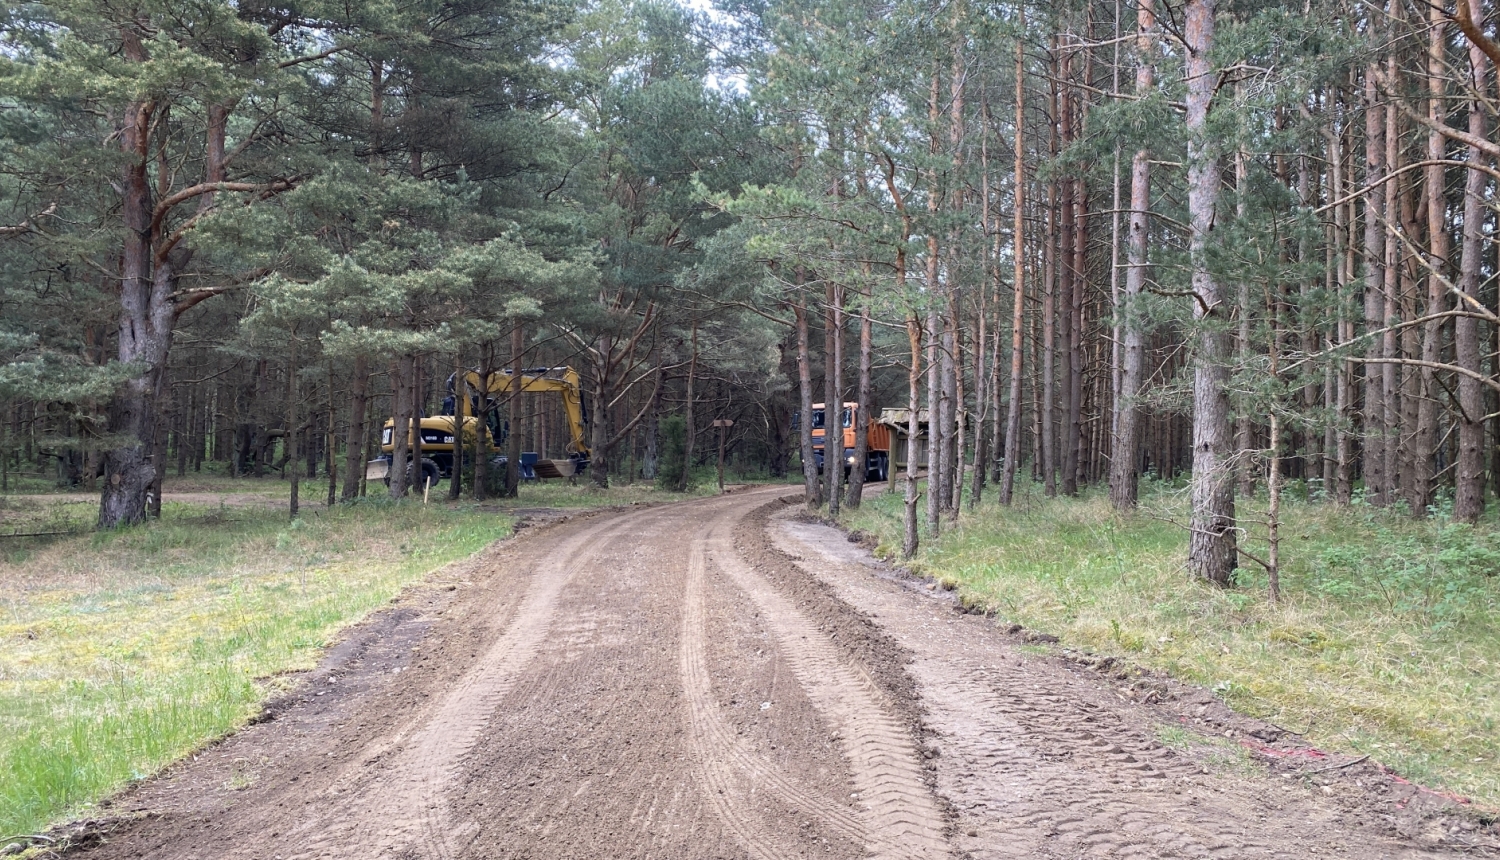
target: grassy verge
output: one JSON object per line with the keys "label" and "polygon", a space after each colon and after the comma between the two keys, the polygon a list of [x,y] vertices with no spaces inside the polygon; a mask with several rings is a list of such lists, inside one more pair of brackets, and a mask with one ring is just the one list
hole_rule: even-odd
{"label": "grassy verge", "polygon": [[[1186,520],[1181,491],[1156,486],[1145,490],[1141,514],[1116,516],[1101,492],[1074,499],[1048,499],[1028,486],[1010,510],[988,503],[922,546],[915,567],[956,586],[962,599],[1024,625],[1060,635],[1065,643],[1120,657],[1210,687],[1236,708],[1306,734],[1311,743],[1373,757],[1411,778],[1470,797],[1486,807],[1500,807],[1500,534],[1490,525],[1472,529],[1439,515],[1423,522],[1359,505],[1346,509],[1291,500],[1285,504],[1282,548],[1284,601],[1279,607],[1267,603],[1264,573],[1249,566],[1240,569],[1239,588],[1224,590],[1190,581],[1185,572],[1186,532],[1164,519]],[[883,553],[900,552],[901,500],[886,494],[844,517],[848,525],[878,535]],[[1264,499],[1241,502],[1242,524],[1263,519]]]}
{"label": "grassy verge", "polygon": [[[0,562],[0,837],[38,831],[61,817],[84,812],[89,804],[231,730],[245,720],[274,686],[277,674],[311,666],[333,634],[386,602],[411,582],[445,561],[461,558],[510,532],[511,518],[466,507],[371,502],[328,510],[309,510],[294,524],[274,508],[165,505],[163,521],[111,534],[94,534],[51,541],[10,541]],[[46,515],[64,521],[92,515],[71,505]]]}

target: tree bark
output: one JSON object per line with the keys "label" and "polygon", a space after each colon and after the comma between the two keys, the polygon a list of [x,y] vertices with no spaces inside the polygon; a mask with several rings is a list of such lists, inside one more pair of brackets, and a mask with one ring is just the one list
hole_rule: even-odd
{"label": "tree bark", "polygon": [[837,516],[840,502],[844,460],[843,449],[841,363],[841,336],[842,323],[840,305],[841,289],[830,280],[825,285],[824,330],[824,497],[827,502],[830,515]]}
{"label": "tree bark", "polygon": [[411,439],[410,443],[411,453],[408,486],[414,490],[423,494],[425,500],[428,488],[422,468],[423,452],[423,442],[421,432],[421,422],[424,412],[423,381],[423,359],[418,356],[413,358],[412,366],[410,404],[412,410],[410,420]]}
{"label": "tree bark", "polygon": [[[941,395],[943,384],[940,359],[938,354],[941,338],[941,316],[937,308],[930,286],[928,300],[935,302],[928,307],[926,333],[928,435],[927,440],[927,477],[926,526],[934,538],[941,530],[940,520],[942,492],[940,465],[943,454]],[[929,242],[929,254],[927,266],[929,284],[935,283],[937,267],[935,252],[932,247],[937,241],[933,237]]]}
{"label": "tree bark", "polygon": [[453,444],[452,448],[453,454],[449,490],[449,499],[455,501],[461,498],[462,492],[465,451],[464,436],[465,423],[463,417],[465,410],[461,401],[464,397],[463,368],[461,356],[456,352],[454,356],[452,383],[452,408],[451,413]]}
{"label": "tree bark", "polygon": [[289,509],[289,519],[295,520],[299,513],[300,474],[297,462],[297,441],[299,437],[299,395],[297,383],[298,364],[297,360],[298,342],[294,331],[290,339],[287,373],[286,402],[287,402],[286,429],[283,435],[283,444],[285,448],[285,458],[290,466]]}
{"label": "tree bark", "polygon": [[[1383,210],[1387,221],[1382,227],[1389,233],[1385,243],[1382,297],[1382,324],[1386,329],[1381,338],[1381,357],[1387,359],[1398,358],[1398,332],[1391,326],[1400,321],[1401,260],[1406,256],[1397,231],[1405,226],[1401,220],[1400,192],[1402,177],[1385,182]],[[1398,468],[1402,425],[1400,419],[1400,373],[1403,368],[1394,363],[1387,362],[1381,366],[1382,414],[1381,426],[1385,434],[1382,447],[1385,458],[1382,469],[1385,476],[1384,503],[1390,505],[1397,501],[1400,488]],[[1392,175],[1401,168],[1401,142],[1398,124],[1398,110],[1392,105],[1384,111],[1386,152],[1384,162],[1387,175]],[[1392,53],[1387,60],[1388,75],[1395,73],[1395,57]]]}
{"label": "tree bark", "polygon": [[1070,296],[1071,300],[1068,349],[1070,354],[1069,371],[1070,375],[1067,425],[1067,458],[1069,465],[1065,467],[1065,492],[1076,497],[1080,484],[1086,481],[1085,437],[1083,432],[1084,370],[1088,361],[1083,341],[1084,329],[1084,308],[1087,289],[1086,272],[1087,230],[1087,190],[1082,178],[1074,180],[1073,200],[1074,204],[1073,258]]}
{"label": "tree bark", "polygon": [[331,508],[337,503],[338,479],[338,471],[336,461],[337,421],[334,372],[330,361],[327,371],[328,394],[327,405],[327,421],[324,443],[325,470],[328,478],[328,490],[325,507]]}
{"label": "tree bark", "polygon": [[[1127,263],[1121,318],[1122,344],[1117,437],[1114,442],[1110,486],[1111,502],[1117,510],[1131,510],[1138,502],[1139,472],[1139,430],[1140,412],[1137,400],[1143,384],[1145,341],[1138,304],[1144,291],[1148,261],[1150,190],[1150,152],[1143,148],[1135,152],[1132,158]],[[1145,96],[1154,88],[1155,21],[1153,0],[1139,0],[1137,16],[1137,64],[1135,88],[1138,95]]]}
{"label": "tree bark", "polygon": [[[1254,444],[1253,424],[1249,410],[1241,408],[1236,420],[1235,467],[1239,494],[1253,496],[1255,485],[1253,448]],[[1249,367],[1251,351],[1251,311],[1250,282],[1242,277],[1236,284],[1238,315],[1238,334],[1236,346],[1241,369]],[[1248,157],[1242,148],[1237,148],[1234,156],[1236,205],[1236,216],[1243,221],[1248,215]],[[1236,83],[1237,98],[1242,89],[1242,84]]]}
{"label": "tree bark", "polygon": [[[1367,497],[1371,504],[1384,507],[1389,501],[1386,461],[1385,392],[1382,366],[1366,363],[1363,374],[1364,418],[1363,454],[1362,459]],[[1364,248],[1365,279],[1364,318],[1367,333],[1373,333],[1383,327],[1385,319],[1385,195],[1379,191],[1365,195]],[[1380,103],[1376,82],[1380,69],[1373,63],[1367,71],[1365,85],[1366,162],[1364,180],[1367,187],[1378,188],[1386,172],[1384,105]],[[1366,359],[1376,360],[1383,357],[1383,338],[1370,334],[1366,349]]]}
{"label": "tree bark", "polygon": [[[518,321],[512,327],[510,338],[510,369],[511,375],[507,405],[507,459],[504,498],[519,498],[521,444],[520,413],[525,345],[524,329]],[[602,422],[602,417],[596,411],[595,422]]]}
{"label": "tree bark", "polygon": [[[1479,379],[1460,373],[1458,380],[1459,407],[1458,426],[1458,455],[1454,511],[1455,519],[1475,523],[1482,515],[1485,507],[1484,490],[1485,473],[1484,442],[1484,392]],[[1486,240],[1484,233],[1485,195],[1488,179],[1482,168],[1487,166],[1485,153],[1477,147],[1469,147],[1467,158],[1472,167],[1466,168],[1463,224],[1458,287],[1465,296],[1478,299]],[[1455,319],[1455,356],[1458,367],[1477,373],[1482,371],[1481,340],[1477,321],[1471,316],[1461,316]],[[1471,43],[1469,48],[1470,88],[1474,93],[1485,93],[1488,81],[1488,61],[1482,50]],[[1471,136],[1485,139],[1487,123],[1479,99],[1471,99],[1468,110],[1468,130]]]}
{"label": "tree bark", "polygon": [[1194,373],[1193,447],[1189,559],[1188,566],[1193,575],[1221,585],[1231,585],[1237,564],[1237,539],[1231,446],[1232,432],[1228,395],[1230,347],[1224,319],[1224,295],[1207,261],[1207,247],[1216,212],[1221,178],[1219,154],[1208,128],[1208,117],[1218,77],[1210,62],[1214,42],[1215,0],[1188,0],[1184,32],[1186,52],[1188,159],[1188,201],[1192,290],[1195,295],[1194,318],[1198,331]]}
{"label": "tree bark", "polygon": [[364,466],[363,458],[366,429],[365,415],[367,411],[369,372],[368,359],[363,355],[356,357],[351,382],[349,420],[345,438],[345,471],[342,500],[350,501],[358,496],[360,480]]}
{"label": "tree bark", "polygon": [[1045,210],[1043,276],[1042,331],[1041,402],[1039,410],[1044,492],[1048,497],[1057,495],[1057,436],[1055,429],[1056,374],[1055,369],[1056,343],[1056,311],[1057,277],[1055,225],[1056,215],[1056,180],[1048,181],[1048,198]]}
{"label": "tree bark", "polygon": [[393,450],[388,474],[389,494],[392,499],[404,499],[408,488],[410,445],[409,433],[412,411],[409,380],[413,372],[413,358],[408,355],[404,355],[392,363],[391,374],[393,408],[392,431]]}
{"label": "tree bark", "polygon": [[[1024,44],[1018,37],[1015,48],[1015,94],[1013,202],[1013,288],[1009,404],[1006,420],[1005,448],[1000,497],[1001,504],[1008,506],[1013,502],[1015,481],[1021,455],[1021,405],[1023,366],[1023,332],[1025,297],[1025,237],[1024,222],[1025,194],[1024,129],[1025,125]],[[1020,19],[1024,30],[1024,10]]]}
{"label": "tree bark", "polygon": [[[152,102],[136,102],[127,107],[116,136],[126,160],[119,182],[122,189],[121,216],[125,228],[121,259],[117,356],[120,363],[141,366],[142,373],[125,381],[115,395],[109,426],[111,434],[129,442],[105,453],[98,528],[105,529],[141,523],[146,515],[146,496],[156,473],[149,457],[154,445],[155,413],[171,341],[175,312],[170,299],[173,273],[169,264],[152,273],[150,244],[152,213],[148,173],[150,128],[156,111]],[[127,33],[124,42],[126,56],[139,63],[145,61],[145,53],[137,37]]]}
{"label": "tree bark", "polygon": [[[1426,167],[1424,173],[1428,242],[1428,258],[1426,312],[1430,317],[1449,308],[1448,295],[1443,275],[1448,268],[1448,258],[1451,253],[1446,215],[1446,172],[1443,165],[1435,163]],[[1433,500],[1432,481],[1432,462],[1437,435],[1439,395],[1435,372],[1431,367],[1423,367],[1420,374],[1417,419],[1412,447],[1414,454],[1411,507],[1414,515],[1423,516]],[[1446,91],[1445,32],[1446,17],[1442,8],[1434,6],[1429,9],[1428,84],[1428,116],[1435,125],[1444,120]],[[1437,364],[1441,358],[1442,320],[1430,319],[1422,329],[1421,361]],[[1426,156],[1429,161],[1441,161],[1446,156],[1446,140],[1435,128],[1428,132]]]}
{"label": "tree bark", "polygon": [[934,538],[941,529],[940,515],[944,505],[944,458],[948,430],[944,421],[943,395],[946,389],[939,352],[943,345],[941,305],[944,293],[939,277],[940,262],[937,224],[941,193],[937,160],[940,149],[938,133],[940,114],[940,73],[935,69],[932,75],[928,103],[930,165],[927,171],[927,210],[929,218],[927,233],[926,282],[929,306],[927,315],[928,409],[928,447],[926,525]]}
{"label": "tree bark", "polygon": [[[808,311],[806,304],[794,303],[793,308],[797,337],[797,357],[800,419],[799,426],[799,444],[804,482],[804,505],[811,510],[821,505],[821,485],[817,471],[812,436],[812,390]],[[797,280],[799,287],[803,280],[802,272],[798,272]]]}
{"label": "tree bark", "polygon": [[[851,473],[847,492],[846,505],[851,508],[859,507],[867,473],[869,453],[869,424],[873,417],[872,410],[873,325],[869,303],[871,290],[866,288],[864,300],[860,309],[860,338],[859,343],[857,407],[855,411],[855,466]],[[889,462],[887,462],[887,480],[889,480]]]}
{"label": "tree bark", "polygon": [[[906,449],[907,464],[904,491],[904,524],[903,557],[910,560],[919,548],[919,537],[917,511],[918,499],[918,456],[920,450],[918,440],[920,429],[919,414],[920,402],[919,398],[922,355],[922,331],[920,319],[914,309],[907,312],[906,325],[910,355],[910,362],[908,370],[908,415]],[[898,265],[897,277],[899,285],[904,285],[904,265]],[[898,255],[898,264],[904,259]]]}
{"label": "tree bark", "polygon": [[[681,474],[677,480],[678,491],[686,491],[690,483],[696,436],[695,388],[698,357],[698,326],[696,318],[692,323],[690,337],[690,356],[688,376],[686,381],[684,457]],[[825,435],[825,463],[827,453]]]}

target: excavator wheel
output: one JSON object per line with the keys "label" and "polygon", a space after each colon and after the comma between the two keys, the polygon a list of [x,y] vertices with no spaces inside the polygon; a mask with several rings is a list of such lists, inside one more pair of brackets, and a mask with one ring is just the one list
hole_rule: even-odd
{"label": "excavator wheel", "polygon": [[422,482],[420,483],[413,481],[413,484],[418,491],[428,488],[437,486],[440,479],[440,470],[436,463],[431,459],[423,458],[421,461],[421,470]]}
{"label": "excavator wheel", "polygon": [[[440,482],[440,470],[435,462],[426,458],[422,458],[420,471],[427,487],[435,487]],[[423,491],[423,484],[408,466],[408,485],[411,491],[419,493]],[[390,486],[390,477],[388,473],[384,480],[386,485]]]}

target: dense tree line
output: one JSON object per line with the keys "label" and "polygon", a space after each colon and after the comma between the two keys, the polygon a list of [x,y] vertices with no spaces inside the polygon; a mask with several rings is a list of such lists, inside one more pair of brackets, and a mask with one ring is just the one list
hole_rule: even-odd
{"label": "dense tree line", "polygon": [[[1494,24],[1476,4],[1355,6],[1341,3],[1069,2],[1041,6],[949,4],[780,3],[742,18],[755,46],[751,90],[797,156],[792,178],[723,203],[751,224],[769,265],[796,266],[803,304],[830,307],[829,318],[871,310],[888,326],[905,325],[913,421],[920,405],[930,417],[927,529],[994,481],[1007,504],[1022,466],[1051,495],[1106,481],[1118,508],[1134,507],[1141,475],[1191,475],[1190,570],[1226,584],[1243,557],[1267,563],[1241,544],[1235,503],[1266,477],[1276,493],[1288,478],[1336,504],[1402,505],[1419,518],[1440,504],[1470,523],[1483,515],[1487,483],[1500,477],[1495,420],[1497,323],[1493,234]],[[908,553],[916,546],[919,497],[908,486]]]}
{"label": "dense tree line", "polygon": [[[809,504],[858,504],[864,474],[812,468],[810,422],[792,423],[816,401],[904,408],[912,445],[924,444],[930,479],[919,493],[914,456],[905,481],[908,549],[992,485],[1007,505],[1021,479],[1068,496],[1105,482],[1117,508],[1133,508],[1142,476],[1189,478],[1191,572],[1221,584],[1249,557],[1235,503],[1266,484],[1274,499],[1288,480],[1335,505],[1356,500],[1477,521],[1500,471],[1500,295],[1495,288],[1495,24],[1480,4],[1075,0],[1052,4],[843,0],[730,1],[703,15],[667,2],[500,0],[389,5],[108,4],[69,0],[8,8],[0,99],[6,220],[0,264],[6,469],[49,462],[102,495],[101,526],[139,521],[152,481],[219,459],[240,475],[301,463],[353,498],[379,422],[434,410],[454,370],[573,363],[588,381],[593,480],[654,475],[662,420],[683,415],[688,463],[707,454],[710,418],[736,418],[734,446],[775,475],[800,459]],[[528,445],[544,450],[564,433],[546,410],[527,414]]]}

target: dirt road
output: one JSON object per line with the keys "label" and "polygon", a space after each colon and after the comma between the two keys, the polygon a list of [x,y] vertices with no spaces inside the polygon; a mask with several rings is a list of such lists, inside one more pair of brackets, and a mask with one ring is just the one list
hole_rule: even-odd
{"label": "dirt road", "polygon": [[[880,566],[833,529],[799,521],[773,488],[668,506],[577,517],[534,530],[438,575],[352,635],[257,724],[116,800],[75,853],[87,857],[230,858],[696,858],[1283,857],[1437,857],[1488,839],[1461,817],[1396,814],[1421,796],[1346,785],[1366,771],[1350,766],[1329,778],[1214,765],[1217,746],[1197,730],[1239,724],[1174,688],[1145,704],[1109,675],[1031,653],[990,619],[968,615]],[[1165,747],[1162,727],[1186,724],[1181,736],[1202,740]]]}

